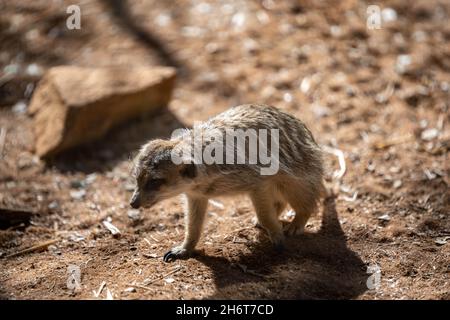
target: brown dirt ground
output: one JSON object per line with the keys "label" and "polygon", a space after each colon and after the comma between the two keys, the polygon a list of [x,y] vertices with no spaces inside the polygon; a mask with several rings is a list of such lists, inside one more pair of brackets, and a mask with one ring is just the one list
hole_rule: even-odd
{"label": "brown dirt ground", "polygon": [[[107,288],[115,299],[281,298],[410,299],[450,299],[449,107],[450,99],[450,3],[444,0],[406,1],[377,1],[382,8],[394,8],[399,16],[395,22],[383,23],[381,30],[367,30],[366,25],[366,8],[372,2],[358,1],[171,1],[132,1],[131,10],[132,20],[148,33],[160,38],[182,67],[177,86],[167,111],[154,118],[136,120],[113,131],[101,141],[65,154],[45,164],[33,155],[34,138],[30,119],[26,115],[14,113],[10,107],[23,96],[24,88],[36,79],[18,76],[0,86],[0,125],[7,133],[0,168],[0,204],[16,208],[28,208],[38,212],[29,225],[0,230],[0,297],[7,299],[95,299],[93,292],[106,280],[106,288],[98,298],[105,299]],[[246,197],[218,199],[225,207],[210,206],[203,236],[196,257],[167,264],[160,257],[183,237],[183,210],[179,199],[171,199],[141,213],[139,220],[133,221],[128,217],[130,192],[129,159],[141,143],[157,136],[168,136],[173,129],[206,119],[230,106],[249,102],[268,103],[288,111],[306,122],[321,145],[335,146],[345,153],[347,169],[342,179],[331,178],[338,166],[335,156],[327,154],[327,185],[337,193],[336,200],[328,199],[308,225],[306,235],[289,239],[287,253],[275,255],[265,235],[253,226],[254,211]],[[85,1],[81,2],[82,30],[65,30],[66,7],[42,0],[0,1],[0,65],[37,63],[44,68],[60,64],[95,66],[122,64],[155,65],[170,61],[142,37],[138,38],[112,17],[107,1]],[[4,256],[45,240],[60,239],[49,250],[8,258]],[[81,267],[81,291],[72,293],[66,286],[68,265]],[[375,263],[381,268],[381,286],[376,290],[367,289],[367,266]],[[101,224],[108,216],[122,232],[122,238],[113,238]],[[412,63],[402,71],[396,69],[399,54],[410,56]],[[439,134],[427,140],[422,139],[423,131],[435,127]],[[70,193],[81,188],[87,192],[82,200],[73,199]],[[142,285],[133,291],[125,290],[133,284]],[[389,221],[378,218],[388,214]]]}

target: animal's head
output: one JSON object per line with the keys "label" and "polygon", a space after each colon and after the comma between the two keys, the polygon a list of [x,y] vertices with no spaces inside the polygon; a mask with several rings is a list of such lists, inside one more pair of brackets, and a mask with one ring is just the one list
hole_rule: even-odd
{"label": "animal's head", "polygon": [[136,181],[135,190],[129,204],[134,208],[145,207],[150,207],[160,201],[170,198],[186,191],[192,186],[192,182],[197,173],[194,163],[185,163],[177,164],[172,161],[172,151],[177,144],[177,141],[156,139],[151,141],[142,147],[133,164],[133,175]]}

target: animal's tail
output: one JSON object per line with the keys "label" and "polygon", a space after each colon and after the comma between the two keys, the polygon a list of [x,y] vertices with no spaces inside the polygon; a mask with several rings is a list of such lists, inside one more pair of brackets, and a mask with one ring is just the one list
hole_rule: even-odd
{"label": "animal's tail", "polygon": [[320,185],[320,189],[319,190],[321,199],[322,198],[330,198],[328,197],[333,196],[333,194],[332,190],[326,187],[323,181],[322,181]]}

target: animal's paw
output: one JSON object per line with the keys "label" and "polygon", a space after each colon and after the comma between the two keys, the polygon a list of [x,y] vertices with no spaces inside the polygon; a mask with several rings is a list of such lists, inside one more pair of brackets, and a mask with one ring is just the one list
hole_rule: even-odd
{"label": "animal's paw", "polygon": [[284,226],[284,231],[286,235],[291,236],[295,236],[300,235],[304,233],[304,226],[300,226],[297,224],[293,222],[290,223]]}
{"label": "animal's paw", "polygon": [[190,255],[190,251],[189,251],[181,246],[178,246],[173,248],[164,255],[163,260],[165,262],[169,262],[177,260],[175,259],[180,259],[188,257]]}

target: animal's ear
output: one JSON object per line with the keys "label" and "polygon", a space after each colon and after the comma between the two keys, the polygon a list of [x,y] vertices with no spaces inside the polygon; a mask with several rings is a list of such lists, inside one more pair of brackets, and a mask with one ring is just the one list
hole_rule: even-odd
{"label": "animal's ear", "polygon": [[191,179],[195,178],[197,174],[197,170],[195,164],[191,163],[187,163],[189,164],[182,164],[181,167],[180,171],[180,175],[185,178]]}

